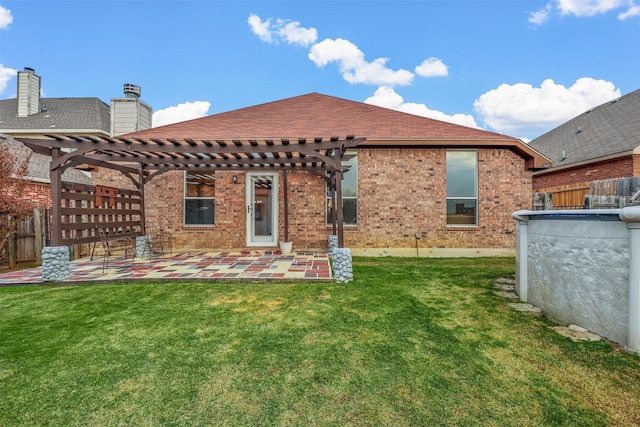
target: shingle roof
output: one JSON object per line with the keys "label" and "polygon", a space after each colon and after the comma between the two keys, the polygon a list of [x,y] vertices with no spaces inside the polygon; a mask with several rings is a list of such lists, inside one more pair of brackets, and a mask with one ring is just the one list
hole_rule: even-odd
{"label": "shingle roof", "polygon": [[108,135],[110,131],[110,107],[98,98],[41,98],[40,103],[41,112],[27,117],[17,117],[17,98],[0,100],[0,132],[9,133],[20,130],[31,130],[55,132],[57,130],[67,130],[72,129],[76,130],[93,131],[102,130]]}
{"label": "shingle roof", "polygon": [[587,111],[530,142],[531,146],[553,160],[554,168],[584,162],[595,159],[629,152],[640,145],[640,89]]}
{"label": "shingle roof", "polygon": [[354,135],[372,140],[415,139],[484,139],[514,141],[513,137],[414,115],[376,106],[316,93],[303,95],[213,115],[201,118],[154,128],[130,134],[141,137],[188,138],[240,138],[317,137]]}

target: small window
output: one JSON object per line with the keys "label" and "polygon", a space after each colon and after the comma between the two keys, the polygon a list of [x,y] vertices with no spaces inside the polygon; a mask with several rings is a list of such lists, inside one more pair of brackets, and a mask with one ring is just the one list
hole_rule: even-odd
{"label": "small window", "polygon": [[184,221],[185,225],[203,226],[212,226],[215,222],[215,175],[212,173],[199,173],[185,172]]}
{"label": "small window", "polygon": [[[358,221],[358,166],[357,153],[354,151],[348,151],[344,154],[350,159],[342,161],[342,165],[351,167],[343,174],[342,187],[343,219],[345,225],[357,225]],[[330,187],[327,184],[327,209],[326,216],[328,225],[332,225],[332,196]]]}
{"label": "small window", "polygon": [[478,174],[477,159],[477,151],[449,150],[446,155],[447,211],[447,225],[456,226],[477,226],[477,178]]}

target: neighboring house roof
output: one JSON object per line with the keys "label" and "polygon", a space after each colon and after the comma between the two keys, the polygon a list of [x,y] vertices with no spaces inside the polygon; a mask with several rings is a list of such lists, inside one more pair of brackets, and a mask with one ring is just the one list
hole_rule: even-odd
{"label": "neighboring house roof", "polygon": [[0,100],[0,133],[12,134],[29,133],[55,133],[62,132],[85,133],[104,133],[109,136],[110,130],[110,107],[98,98],[40,98],[40,113],[24,117],[17,117],[17,97],[12,99]]}
{"label": "neighboring house roof", "polygon": [[518,139],[504,135],[414,115],[372,105],[315,93],[303,95],[164,126],[154,128],[122,136],[146,138],[220,138],[224,139],[300,137],[308,138],[352,135],[368,139],[361,146],[380,145],[442,145],[506,146],[513,149],[524,157],[532,160],[529,168],[542,168],[544,163],[550,162]]}
{"label": "neighboring house roof", "polygon": [[[51,161],[51,157],[35,153],[29,148],[22,143],[9,136],[4,136],[0,135],[0,144],[8,147],[10,151],[16,155],[19,159],[24,159],[31,155],[28,165],[28,175],[27,179],[41,183],[50,183],[49,169]],[[69,167],[62,175],[62,181],[69,182],[87,184],[92,184],[90,177],[81,171]]]}
{"label": "neighboring house roof", "polygon": [[640,146],[640,89],[591,109],[572,119],[530,142],[530,146],[543,153],[554,162],[554,167],[544,172],[552,172],[560,168],[570,167],[630,154]]}
{"label": "neighboring house roof", "polygon": [[[104,134],[108,136],[110,132],[110,107],[98,98],[40,98],[40,113],[22,117],[17,117],[18,105],[17,98],[0,100],[0,134],[6,134],[8,139],[0,139],[0,143],[9,146],[12,152],[19,154],[22,159],[31,154],[29,165],[29,179],[36,182],[49,183],[50,179],[49,172],[51,157],[35,153],[23,144],[11,138],[27,134],[62,134]],[[62,181],[87,184],[91,184],[91,178],[81,171],[69,167],[62,175]]]}

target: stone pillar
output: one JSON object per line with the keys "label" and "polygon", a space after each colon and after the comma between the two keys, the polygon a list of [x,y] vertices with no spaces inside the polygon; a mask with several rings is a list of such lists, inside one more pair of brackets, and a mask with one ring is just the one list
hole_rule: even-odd
{"label": "stone pillar", "polygon": [[348,248],[335,248],[333,251],[333,269],[334,279],[339,282],[347,283],[353,280],[353,274],[352,259],[351,250]]}
{"label": "stone pillar", "polygon": [[329,235],[328,238],[328,253],[332,258],[335,249],[338,247],[338,236],[336,235]]}
{"label": "stone pillar", "polygon": [[71,279],[70,262],[70,250],[68,246],[54,246],[52,247],[44,247],[41,254],[42,258],[42,281],[62,281]]}
{"label": "stone pillar", "polygon": [[640,207],[635,206],[622,209],[619,215],[621,220],[628,224],[629,232],[630,246],[629,261],[629,280],[628,299],[627,336],[625,350],[635,354],[640,354]]}
{"label": "stone pillar", "polygon": [[524,211],[519,211],[512,214],[512,218],[517,219],[516,242],[516,282],[515,289],[522,302],[528,302],[528,220],[529,220],[528,216],[524,215]]}

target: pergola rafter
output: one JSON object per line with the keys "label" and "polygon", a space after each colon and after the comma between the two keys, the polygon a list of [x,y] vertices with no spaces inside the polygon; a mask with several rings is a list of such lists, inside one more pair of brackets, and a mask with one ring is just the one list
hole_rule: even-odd
{"label": "pergola rafter", "polygon": [[[334,232],[338,233],[339,246],[344,246],[341,189],[341,179],[347,168],[342,165],[347,150],[363,142],[364,138],[330,136],[326,137],[264,138],[150,138],[118,136],[114,137],[81,135],[51,135],[41,139],[17,138],[35,152],[52,157],[50,170],[54,220],[58,218],[61,195],[61,173],[68,168],[83,165],[97,166],[118,170],[130,179],[139,190],[144,205],[144,185],[157,175],[170,171],[200,170],[217,171],[253,171],[262,170],[305,171],[325,177],[336,198],[334,205]],[[62,239],[57,234],[54,222],[54,235],[51,240],[54,245]],[[285,229],[288,222],[288,212],[285,208]]]}

